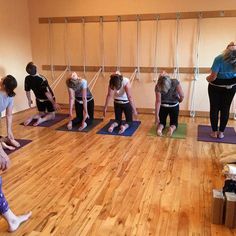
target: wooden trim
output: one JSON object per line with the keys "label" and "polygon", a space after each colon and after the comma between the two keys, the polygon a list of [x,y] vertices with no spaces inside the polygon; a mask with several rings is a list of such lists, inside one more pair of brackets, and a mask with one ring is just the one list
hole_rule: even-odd
{"label": "wooden trim", "polygon": [[83,19],[84,19],[86,23],[90,23],[99,22],[101,17],[103,18],[103,22],[117,22],[119,16],[121,21],[136,21],[138,17],[141,21],[150,21],[155,20],[158,18],[161,20],[173,20],[177,19],[178,16],[180,20],[181,19],[196,19],[200,17],[205,18],[209,18],[230,17],[236,17],[236,10],[220,10],[218,11],[210,11],[194,12],[164,13],[142,14],[123,15],[117,16],[119,15],[95,16],[78,16],[70,17],[72,16],[64,17],[45,17],[39,18],[39,23],[42,24],[48,24],[49,22],[54,23],[66,23],[64,22],[73,23],[82,23]]}
{"label": "wooden trim", "polygon": [[[179,70],[180,73],[185,74],[194,74],[194,67],[180,67]],[[155,69],[154,67],[140,67],[140,72],[143,73],[154,73]],[[174,69],[174,67],[157,67],[158,71],[165,71],[168,73],[173,73]],[[96,72],[102,67],[98,66],[86,66],[86,71],[89,72]],[[122,67],[119,69],[123,72],[128,72],[132,73],[138,67]],[[65,65],[53,65],[54,71],[63,71],[65,70],[67,66]],[[115,66],[105,66],[104,69],[105,72],[115,72],[117,69],[117,67]],[[210,68],[206,67],[200,67],[199,69],[199,73],[203,74],[207,74],[210,73]],[[70,69],[73,71],[83,71],[85,67],[81,66],[70,66]],[[51,70],[51,66],[49,65],[42,65],[42,70],[49,71]]]}

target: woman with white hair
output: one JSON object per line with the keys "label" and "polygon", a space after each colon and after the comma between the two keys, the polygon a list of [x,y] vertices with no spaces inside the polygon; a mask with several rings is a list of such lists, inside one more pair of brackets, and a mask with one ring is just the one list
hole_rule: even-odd
{"label": "woman with white hair", "polygon": [[157,134],[158,136],[162,136],[162,132],[166,125],[166,121],[168,116],[170,117],[170,124],[168,132],[168,136],[172,136],[173,132],[177,129],[178,125],[179,107],[179,103],[183,101],[184,97],[184,94],[181,86],[178,80],[169,78],[169,75],[164,72],[159,76],[157,84],[155,88],[156,99],[155,108],[155,122],[157,126]]}
{"label": "woman with white hair", "polygon": [[[225,51],[221,54],[215,58],[211,70],[211,74],[206,78],[209,83],[208,90],[209,97],[210,103],[210,119],[212,130],[211,137],[216,138],[220,138],[220,139],[224,138],[224,131],[228,122],[229,117],[230,107],[236,91],[236,42],[231,42],[227,47]],[[219,114],[220,112],[220,123],[218,128]]]}

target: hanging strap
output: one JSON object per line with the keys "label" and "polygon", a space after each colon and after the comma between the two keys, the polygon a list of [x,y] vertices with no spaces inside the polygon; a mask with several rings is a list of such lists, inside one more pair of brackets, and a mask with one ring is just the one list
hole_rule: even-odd
{"label": "hanging strap", "polygon": [[154,60],[154,77],[153,81],[156,82],[158,81],[158,75],[157,56],[158,55],[157,51],[158,47],[157,43],[158,39],[159,27],[159,20],[160,16],[158,15],[156,19],[155,35],[155,45]]}
{"label": "hanging strap", "polygon": [[105,69],[105,61],[104,46],[104,28],[103,17],[100,17],[100,48],[101,62],[101,66],[103,75],[104,75]]}
{"label": "hanging strap", "polygon": [[69,19],[65,18],[65,23],[64,38],[64,44],[65,54],[67,67],[69,72],[71,72],[71,68],[69,49],[68,44],[69,46],[68,37],[68,32],[69,34],[68,27],[68,20]]}
{"label": "hanging strap", "polygon": [[195,58],[195,62],[194,75],[193,84],[191,100],[190,111],[190,115],[191,117],[195,117],[195,93],[196,81],[198,81],[199,77],[199,47],[200,43],[201,29],[201,25],[202,13],[199,13],[199,16],[197,22],[197,28],[196,43]]}
{"label": "hanging strap", "polygon": [[133,82],[136,77],[138,72],[137,68],[136,68],[130,77],[130,83],[132,87]]}
{"label": "hanging strap", "polygon": [[85,23],[85,19],[83,16],[82,21],[82,42],[81,40],[82,44],[81,46],[82,48],[83,65],[83,70],[84,76],[86,79],[86,34],[85,29],[86,31],[85,27],[86,27]]}
{"label": "hanging strap", "polygon": [[121,72],[120,71],[121,63],[121,18],[122,17],[118,16],[117,21],[117,71]]}
{"label": "hanging strap", "polygon": [[97,81],[99,77],[102,72],[102,68],[100,68],[98,72],[97,72],[89,83],[88,86],[91,92],[92,92]]}
{"label": "hanging strap", "polygon": [[67,71],[68,71],[68,67],[66,67],[66,68],[57,78],[54,82],[50,85],[53,91],[55,91],[56,88],[60,82],[64,77]]}
{"label": "hanging strap", "polygon": [[71,72],[70,59],[68,44],[68,21],[66,17],[64,21],[65,21],[64,36],[64,41],[65,57],[67,66],[66,68],[58,77],[51,85],[52,90],[55,91],[56,88],[60,82],[64,77],[67,71]]}
{"label": "hanging strap", "polygon": [[137,43],[136,47],[137,45],[136,52],[137,56],[136,61],[136,69],[137,67],[136,75],[135,73],[137,79],[140,79],[140,29],[141,31],[140,24],[140,17],[141,16],[137,15],[137,34],[136,39],[137,41],[136,45]]}
{"label": "hanging strap", "polygon": [[179,27],[180,17],[180,13],[177,13],[176,16],[177,16],[176,21],[176,42],[175,49],[176,47],[175,60],[174,75],[173,77],[178,80],[179,80]]}
{"label": "hanging strap", "polygon": [[50,61],[51,77],[54,82],[55,77],[54,68],[53,52],[52,36],[53,38],[52,29],[52,21],[49,17],[48,22],[48,29],[49,49]]}

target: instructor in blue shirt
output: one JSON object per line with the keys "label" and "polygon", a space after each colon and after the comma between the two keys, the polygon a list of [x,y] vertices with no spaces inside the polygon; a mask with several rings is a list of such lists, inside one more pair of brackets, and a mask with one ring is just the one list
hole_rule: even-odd
{"label": "instructor in blue shirt", "polygon": [[[220,138],[220,139],[224,138],[224,131],[226,127],[229,117],[230,107],[234,97],[236,90],[236,42],[231,42],[227,47],[223,53],[216,57],[213,63],[211,70],[211,74],[206,78],[209,83],[208,90],[209,97],[210,103],[210,119],[212,130],[211,137],[216,138]],[[220,123],[218,127],[219,113],[220,115]]]}

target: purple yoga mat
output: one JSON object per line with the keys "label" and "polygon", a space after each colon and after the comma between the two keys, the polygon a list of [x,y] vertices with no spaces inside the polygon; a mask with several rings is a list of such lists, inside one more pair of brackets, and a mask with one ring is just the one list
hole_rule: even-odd
{"label": "purple yoga mat", "polygon": [[4,148],[4,150],[8,155],[20,149],[28,144],[32,142],[32,140],[22,139],[15,139],[22,145],[20,147],[15,149],[16,150],[5,150]]}
{"label": "purple yoga mat", "polygon": [[[63,120],[67,118],[68,116],[68,114],[58,113],[57,113],[54,120],[47,121],[42,123],[43,124],[40,124],[36,127],[50,127]],[[36,121],[34,120],[27,126],[33,126],[33,125]],[[22,122],[21,125],[24,125],[24,122]]]}
{"label": "purple yoga mat", "polygon": [[216,138],[212,138],[210,135],[210,134],[212,131],[211,127],[209,126],[203,125],[199,125],[198,128],[198,141],[211,142],[221,143],[236,144],[236,133],[234,128],[232,127],[228,127],[226,128],[224,133],[225,137],[222,139]]}

